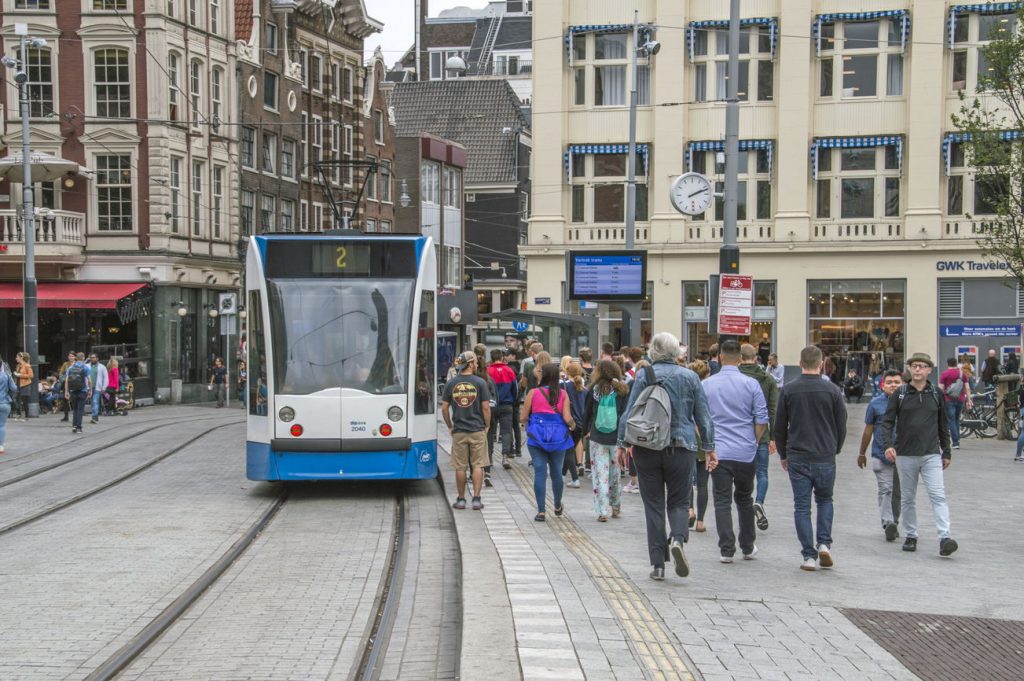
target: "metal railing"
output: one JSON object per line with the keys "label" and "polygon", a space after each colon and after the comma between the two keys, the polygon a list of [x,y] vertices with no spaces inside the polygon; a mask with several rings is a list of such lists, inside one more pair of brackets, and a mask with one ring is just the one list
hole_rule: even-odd
{"label": "metal railing", "polygon": [[[35,239],[37,244],[52,243],[85,246],[85,214],[59,210],[42,210],[34,217]],[[18,209],[0,209],[0,242],[8,244],[24,243],[22,217]]]}

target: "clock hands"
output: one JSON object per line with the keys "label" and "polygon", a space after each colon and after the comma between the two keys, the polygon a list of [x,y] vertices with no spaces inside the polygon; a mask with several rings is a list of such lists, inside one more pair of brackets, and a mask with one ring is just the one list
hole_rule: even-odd
{"label": "clock hands", "polygon": [[707,188],[702,188],[697,191],[691,194],[689,194],[688,198],[692,198],[695,196],[705,193],[707,193]]}

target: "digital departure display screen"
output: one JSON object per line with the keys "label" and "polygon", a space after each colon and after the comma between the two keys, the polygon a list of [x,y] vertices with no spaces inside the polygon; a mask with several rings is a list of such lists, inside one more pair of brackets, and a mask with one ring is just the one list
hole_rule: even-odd
{"label": "digital departure display screen", "polygon": [[333,240],[296,238],[292,239],[268,239],[266,246],[266,277],[271,278],[372,278],[376,279],[415,278],[417,273],[415,245],[413,241],[354,240],[350,239]]}
{"label": "digital departure display screen", "polygon": [[568,264],[570,287],[569,297],[573,300],[602,301],[631,301],[642,300],[646,293],[647,253],[642,251],[573,251],[568,254],[569,260]]}

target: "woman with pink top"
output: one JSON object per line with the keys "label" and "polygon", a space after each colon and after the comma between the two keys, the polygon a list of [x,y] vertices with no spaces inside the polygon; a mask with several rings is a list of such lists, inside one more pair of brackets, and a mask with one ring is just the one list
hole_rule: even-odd
{"label": "woman with pink top", "polygon": [[116,397],[119,391],[120,385],[119,364],[116,358],[111,358],[108,363],[107,367],[108,373],[108,385],[106,391],[106,401],[111,412],[116,411]]}
{"label": "woman with pink top", "polygon": [[539,522],[545,521],[546,475],[550,475],[556,515],[561,516],[563,512],[562,497],[564,487],[562,468],[566,452],[573,449],[574,445],[571,433],[575,426],[566,392],[560,386],[560,365],[550,362],[539,366],[540,372],[539,386],[529,391],[524,400],[520,420],[526,427],[528,438],[528,448],[531,455],[534,472],[534,487],[538,512],[534,519]]}

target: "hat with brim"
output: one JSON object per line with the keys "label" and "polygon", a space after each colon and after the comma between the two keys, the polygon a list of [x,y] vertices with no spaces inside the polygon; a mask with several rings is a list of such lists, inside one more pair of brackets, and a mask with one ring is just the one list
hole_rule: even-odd
{"label": "hat with brim", "polygon": [[455,362],[456,369],[461,371],[467,367],[471,361],[475,361],[477,357],[475,353],[471,351],[466,351],[459,355]]}
{"label": "hat with brim", "polygon": [[914,353],[908,358],[907,363],[908,366],[916,362],[926,363],[930,367],[934,368],[935,365],[932,359],[928,354],[924,353]]}

